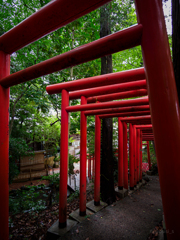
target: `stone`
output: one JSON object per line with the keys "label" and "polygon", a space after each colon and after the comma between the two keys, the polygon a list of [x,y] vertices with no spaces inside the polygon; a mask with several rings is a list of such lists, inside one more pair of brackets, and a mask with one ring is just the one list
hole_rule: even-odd
{"label": "stone", "polygon": [[61,237],[65,234],[72,228],[77,224],[77,221],[72,221],[74,220],[67,219],[67,226],[64,228],[59,228],[59,220],[58,220],[48,229],[47,234],[47,239],[52,240],[56,240],[60,237]]}
{"label": "stone", "polygon": [[117,186],[115,189],[116,194],[119,198],[123,198],[127,196],[128,196],[128,190],[127,189],[119,190]]}
{"label": "stone", "polygon": [[95,213],[93,213],[93,212],[88,209],[86,209],[86,215],[84,216],[80,216],[79,213],[79,209],[78,209],[74,211],[70,214],[69,215],[69,216],[71,219],[81,223],[81,222],[85,221],[88,217],[89,216],[90,216]]}
{"label": "stone", "polygon": [[94,200],[91,201],[86,204],[86,206],[87,208],[92,211],[96,213],[97,212],[101,210],[107,206],[108,206],[108,204],[104,202],[100,201],[100,205],[99,206],[95,206],[94,204]]}

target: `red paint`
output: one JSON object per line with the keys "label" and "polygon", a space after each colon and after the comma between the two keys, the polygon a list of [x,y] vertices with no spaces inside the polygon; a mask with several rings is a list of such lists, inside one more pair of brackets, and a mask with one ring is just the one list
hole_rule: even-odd
{"label": "red paint", "polygon": [[[85,115],[83,111],[81,112],[80,129],[80,207],[79,212],[80,216],[85,216],[86,214],[86,159],[87,151],[86,153],[87,145],[87,120]],[[81,105],[87,104],[87,100],[83,95],[81,98]]]}
{"label": "red paint", "polygon": [[137,129],[137,149],[136,153],[137,167],[137,180],[139,183],[140,179],[140,129]]}
{"label": "red paint", "polygon": [[130,122],[129,127],[129,158],[130,174],[130,189],[133,190],[134,188],[134,133],[132,124]]}
{"label": "red paint", "polygon": [[115,108],[103,109],[104,110],[98,109],[100,110],[85,111],[85,114],[88,115],[97,115],[102,114],[117,113],[133,112],[138,111],[149,111],[149,105],[142,105],[142,106],[126,107]]}
{"label": "red paint", "polygon": [[131,122],[132,121],[145,120],[150,120],[151,119],[151,115],[146,115],[148,116],[144,116],[132,117],[127,117],[121,118],[121,121]]}
{"label": "red paint", "polygon": [[60,156],[60,185],[59,204],[59,227],[62,228],[66,226],[67,214],[67,187],[68,167],[68,120],[68,113],[66,112],[66,108],[69,104],[69,95],[67,91],[63,89],[62,93],[61,112],[61,127],[61,137]]}
{"label": "red paint", "polygon": [[127,189],[128,189],[128,163],[127,148],[127,125],[124,121],[123,123],[123,161],[124,175],[123,173],[124,177],[124,188]]}
{"label": "red paint", "polygon": [[135,125],[136,128],[143,130],[146,129],[144,130],[151,129],[152,129],[152,124],[148,124],[150,125]]}
{"label": "red paint", "polygon": [[[132,27],[113,34],[107,36],[95,41],[79,47],[70,51],[54,57],[45,61],[29,67],[25,69],[15,73],[11,74],[10,76],[5,78],[0,81],[0,84],[5,87],[9,87],[14,85],[28,81],[42,76],[55,72],[87,62],[119,51],[124,50],[130,47],[136,46],[140,44],[141,35],[142,31],[142,25],[137,25]],[[46,87],[49,94],[49,89],[51,89],[51,94],[56,92],[52,92],[53,87],[57,91],[58,84]],[[62,84],[60,93],[64,89],[69,90]],[[133,75],[131,82],[134,78]],[[145,79],[145,77],[142,78]]]}
{"label": "red paint", "polygon": [[88,177],[91,181],[91,156],[89,154],[88,159]]}
{"label": "red paint", "polygon": [[93,161],[93,180],[95,176],[95,158],[94,153],[92,157]]}
{"label": "red paint", "polygon": [[101,145],[101,121],[99,117],[99,116],[96,115],[95,118],[95,174],[94,191],[94,203],[96,206],[100,205],[100,163]]}
{"label": "red paint", "polygon": [[97,96],[88,98],[87,101],[89,103],[98,102],[96,101],[103,102],[115,100],[123,99],[128,98],[139,97],[143,96],[147,96],[147,90],[145,89],[140,89],[138,90],[132,90],[132,91],[116,93],[112,94],[108,94],[101,96]]}
{"label": "red paint", "polygon": [[82,0],[74,1],[64,1],[54,0],[49,3],[26,19],[15,27],[0,37],[0,49],[7,53],[11,54],[16,51],[33,42],[37,40],[47,34],[58,29],[58,28],[62,27],[84,15],[94,10],[104,4],[110,1],[108,0],[94,0],[86,2]]}
{"label": "red paint", "polygon": [[[158,164],[158,168],[163,206],[164,216],[165,216],[166,230],[168,240],[173,240],[180,239],[179,223],[180,209],[180,193],[179,188],[180,176],[179,172],[180,166],[180,153],[179,149],[180,137],[180,124],[179,104],[172,63],[166,29],[162,7],[162,1],[158,0],[135,0],[138,22],[143,25],[143,32],[141,45],[143,56],[143,61],[145,66],[147,78],[148,92],[152,117],[153,130]],[[172,194],[171,195],[167,189],[171,189]]]}
{"label": "red paint", "polygon": [[124,178],[123,171],[124,173],[123,160],[123,125],[119,118],[118,119],[118,188],[122,190],[124,186]]}
{"label": "red paint", "polygon": [[[148,97],[143,97],[145,98],[141,98],[130,100],[125,100],[112,102],[96,103],[92,104],[88,104],[72,106],[67,107],[66,110],[69,112],[82,111],[89,110],[102,109],[118,107],[126,107],[130,105],[130,106],[147,105],[149,102]],[[145,117],[144,118],[145,120]]]}
{"label": "red paint", "polygon": [[130,117],[135,116],[141,116],[145,115],[145,116],[150,114],[150,111],[143,111],[139,112],[132,112],[118,113],[114,114],[116,113],[111,114],[107,114],[99,115],[100,118],[105,118],[120,117],[127,117],[128,115],[128,117],[132,116]]}
{"label": "red paint", "polygon": [[147,141],[147,151],[148,159],[149,169],[151,172],[151,165],[150,152],[149,145],[149,141]]}
{"label": "red paint", "polygon": [[[100,101],[96,98],[100,95],[115,93],[124,92],[131,90],[144,89],[146,89],[146,80],[135,81],[131,82],[119,83],[119,79],[117,76],[117,84],[110,85],[93,88],[81,90],[70,92],[69,96],[71,100],[81,98],[79,97],[84,96],[88,98],[93,96],[93,101],[90,102],[94,102]],[[88,101],[89,104],[90,101]]]}
{"label": "red paint", "polygon": [[122,83],[134,81],[141,80],[145,79],[145,75],[144,68],[140,68],[138,69],[134,69],[132,70],[119,72],[106,74],[93,77],[86,78],[84,79],[80,79],[75,81],[60,83],[47,86],[46,89],[49,94],[61,93],[62,89],[64,88],[68,90],[69,91],[75,91],[89,88],[93,88],[102,86],[116,84],[121,82]]}
{"label": "red paint", "polygon": [[[0,84],[0,157],[1,161],[0,174],[0,187],[1,191],[0,206],[0,235],[3,240],[9,239],[9,228],[8,224],[9,216],[9,124],[9,88],[5,89]],[[10,73],[10,56],[1,51],[0,52],[0,79],[9,75]]]}
{"label": "red paint", "polygon": [[140,180],[142,183],[142,131],[140,131],[140,161],[139,165],[140,167],[139,166],[140,170]]}
{"label": "red paint", "polygon": [[136,137],[137,135],[135,126],[133,125],[134,139],[134,153],[133,151],[134,157],[133,155],[134,159],[134,184],[136,187],[137,183],[137,164],[136,157],[136,153],[137,145],[136,147],[137,142],[136,141]]}

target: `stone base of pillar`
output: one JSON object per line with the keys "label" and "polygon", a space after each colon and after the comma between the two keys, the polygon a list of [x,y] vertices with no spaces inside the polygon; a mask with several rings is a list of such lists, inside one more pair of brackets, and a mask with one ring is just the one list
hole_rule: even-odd
{"label": "stone base of pillar", "polygon": [[70,231],[70,229],[74,227],[77,223],[77,221],[72,221],[74,220],[67,219],[67,226],[64,228],[59,228],[59,220],[58,220],[48,229],[47,234],[47,239],[52,240],[56,240],[61,237],[69,231]]}
{"label": "stone base of pillar", "polygon": [[123,198],[127,196],[128,194],[128,190],[127,189],[119,190],[117,186],[115,189],[116,194],[119,198]]}

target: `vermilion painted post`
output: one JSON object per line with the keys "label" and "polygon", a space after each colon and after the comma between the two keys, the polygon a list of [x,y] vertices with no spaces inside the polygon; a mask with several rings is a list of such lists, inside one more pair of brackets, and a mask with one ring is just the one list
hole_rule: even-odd
{"label": "vermilion painted post", "polygon": [[123,174],[124,170],[123,165],[123,124],[120,120],[120,118],[118,118],[118,188],[119,190],[123,190],[124,182],[124,178]]}
{"label": "vermilion painted post", "polygon": [[96,115],[95,118],[95,173],[94,190],[94,204],[95,206],[99,206],[100,204],[100,164],[101,142],[101,121],[98,115]]}
{"label": "vermilion painted post", "polygon": [[91,156],[91,173],[92,171],[91,175],[91,179],[94,179],[94,159],[92,154]]}
{"label": "vermilion painted post", "polygon": [[124,179],[124,188],[127,189],[128,189],[128,163],[127,148],[127,123],[123,122],[123,165],[124,173],[123,171]]}
{"label": "vermilion painted post", "polygon": [[[86,144],[87,138],[87,120],[83,110],[82,112],[81,110],[80,132],[81,133],[80,144],[80,202],[79,215],[81,216],[85,216],[86,214],[86,154],[87,142]],[[83,95],[81,98],[81,105],[86,104],[87,104],[87,100]]]}
{"label": "vermilion painted post", "polygon": [[136,147],[137,149],[136,144],[137,144],[136,141],[136,134],[137,136],[136,131],[135,125],[133,125],[134,139],[134,185],[136,188],[137,182],[137,169],[136,154]]}
{"label": "vermilion painted post", "polygon": [[149,145],[149,141],[147,141],[147,151],[148,159],[149,169],[151,172],[151,165],[150,152]]}
{"label": "vermilion painted post", "polygon": [[89,158],[90,162],[90,181],[92,178],[92,164],[91,159],[92,161],[91,156],[90,154]]}
{"label": "vermilion painted post", "polygon": [[92,158],[93,156],[93,180],[95,176],[95,155],[93,154]]}
{"label": "vermilion painted post", "polygon": [[137,129],[137,149],[136,153],[137,165],[137,174],[138,178],[137,176],[137,181],[139,184],[140,178],[140,129]]}
{"label": "vermilion painted post", "polygon": [[[141,44],[142,48],[144,65],[146,70],[148,90],[148,95],[149,95],[153,129],[156,151],[162,199],[164,215],[165,216],[166,230],[168,240],[173,240],[180,239],[179,223],[180,209],[180,193],[179,189],[180,177],[179,171],[180,167],[180,153],[179,149],[180,137],[180,122],[179,104],[174,76],[172,63],[164,18],[163,13],[161,0],[135,0],[138,19],[138,23],[143,24],[143,31]],[[171,195],[166,189],[171,189]]]}
{"label": "vermilion painted post", "polygon": [[91,157],[89,153],[88,160],[88,177],[91,181]]}
{"label": "vermilion painted post", "polygon": [[140,160],[139,164],[140,168],[140,182],[142,182],[142,131],[140,131]]}
{"label": "vermilion painted post", "polygon": [[129,164],[130,168],[130,190],[134,190],[134,134],[133,127],[131,123],[129,123],[129,158],[130,166]]}
{"label": "vermilion painted post", "polygon": [[[0,167],[0,187],[1,191],[0,206],[0,239],[6,240],[9,239],[9,229],[8,225],[9,215],[9,184],[8,186],[9,180],[9,88],[3,88],[0,84],[0,157],[1,161],[0,162],[1,166]],[[10,55],[0,51],[0,79],[4,78],[10,74]]]}
{"label": "vermilion painted post", "polygon": [[67,213],[66,214],[67,206],[67,187],[68,167],[68,120],[68,112],[66,112],[66,108],[69,104],[69,94],[66,90],[62,90],[62,94],[61,113],[61,126],[64,126],[62,127],[61,128],[61,138],[60,157],[60,185],[59,204],[59,228],[63,228],[66,227]]}

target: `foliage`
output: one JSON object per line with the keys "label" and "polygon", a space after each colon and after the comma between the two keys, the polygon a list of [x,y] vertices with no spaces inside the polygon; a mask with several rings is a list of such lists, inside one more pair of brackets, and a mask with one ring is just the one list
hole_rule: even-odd
{"label": "foliage", "polygon": [[[154,175],[158,174],[158,170],[157,161],[156,155],[154,147],[154,144],[151,140],[149,143],[150,154],[151,164],[151,170],[153,175]],[[147,151],[147,147],[145,147],[142,151],[143,164],[148,162]]]}
{"label": "foliage", "polygon": [[[88,77],[98,75],[100,74],[100,59],[96,60],[73,67],[73,75],[71,74],[72,68],[68,69],[39,78],[27,83],[20,84],[11,88],[10,111],[10,121],[11,123],[16,125],[16,130],[14,130],[14,135],[24,132],[29,125],[33,114],[41,112],[46,115],[51,107],[54,109],[58,119],[61,106],[61,95],[47,95],[45,89],[46,85]],[[48,59],[82,45],[98,39],[99,38],[100,20],[100,10],[98,9],[54,32],[14,53],[11,57],[11,73],[13,73]],[[9,1],[2,1],[1,6],[2,11],[0,12],[1,34],[7,31],[35,12],[49,2],[49,0],[41,1],[34,0],[34,1],[27,0],[23,2],[19,0],[15,2],[11,0]],[[136,17],[130,0],[117,0],[111,3],[111,25],[112,33],[136,23]],[[79,113],[71,113],[71,122],[70,133],[76,133],[79,129]],[[124,65],[126,64],[126,60],[122,60],[122,55],[118,53],[113,57],[114,70],[119,71],[120,62]],[[123,57],[129,59],[130,53],[123,55]],[[77,100],[73,100],[71,104],[76,104]],[[89,122],[94,121],[91,117]],[[29,135],[28,131],[25,135]]]}
{"label": "foliage", "polygon": [[68,173],[70,174],[74,174],[74,170],[73,172],[74,168],[74,163],[76,163],[80,160],[74,156],[70,154],[69,155],[69,166]]}
{"label": "foliage", "polygon": [[38,212],[46,208],[46,206],[45,201],[41,199],[40,194],[42,195],[44,193],[42,189],[40,188],[44,186],[27,186],[25,190],[19,190],[21,189],[11,192],[10,191],[9,202],[9,210],[12,215],[22,212]]}
{"label": "foliage", "polygon": [[49,183],[53,185],[57,188],[59,188],[59,180],[60,174],[58,173],[53,173],[52,175],[44,176],[43,175],[42,180],[48,180],[51,182]]}
{"label": "foliage", "polygon": [[[157,161],[155,151],[153,146],[153,142],[151,141],[149,142],[149,146],[150,154],[151,164],[157,164]],[[142,151],[142,159],[143,157],[142,161],[144,162],[148,162],[147,149],[147,147],[145,147]]]}
{"label": "foliage", "polygon": [[94,155],[95,143],[95,127],[94,125],[92,126],[87,131],[87,146],[88,150],[87,152],[89,155],[90,156]]}
{"label": "foliage", "polygon": [[[21,156],[30,155],[30,152],[28,155],[27,153],[30,149],[24,140],[20,138],[10,138],[9,147],[9,183],[12,183],[13,179],[19,174],[19,169],[17,165],[19,162]],[[32,153],[31,154],[32,156]]]}
{"label": "foliage", "polygon": [[68,204],[69,203],[78,198],[79,196],[79,191],[77,190],[69,196],[67,200]]}

